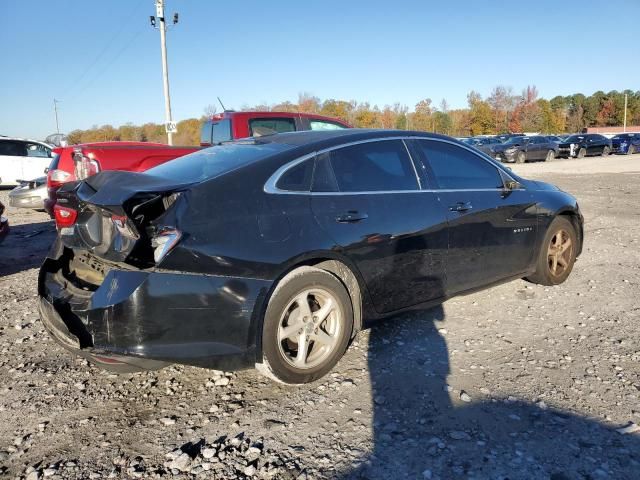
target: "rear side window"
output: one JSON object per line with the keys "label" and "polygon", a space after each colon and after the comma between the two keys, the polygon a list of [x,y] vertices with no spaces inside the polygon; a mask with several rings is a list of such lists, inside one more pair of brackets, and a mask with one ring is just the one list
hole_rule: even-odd
{"label": "rear side window", "polygon": [[330,163],[339,192],[390,191],[418,190],[419,186],[413,165],[401,140],[388,140],[363,143],[334,150],[328,153]]}
{"label": "rear side window", "polygon": [[292,132],[296,130],[295,126],[295,122],[293,118],[273,118],[269,119],[253,119],[249,120],[249,125],[251,136],[260,136],[281,133]]}
{"label": "rear side window", "polygon": [[346,127],[342,125],[332,122],[321,120],[314,120],[310,119],[310,130],[332,130],[345,129]]}
{"label": "rear side window", "polygon": [[0,141],[0,155],[9,156],[27,156],[27,151],[25,142],[6,140],[4,141]]}
{"label": "rear side window", "polygon": [[281,190],[297,192],[309,192],[311,185],[311,181],[313,173],[314,163],[314,159],[308,159],[286,171],[277,182],[276,187]]}
{"label": "rear side window", "polygon": [[440,189],[495,189],[503,187],[502,177],[494,166],[479,156],[459,146],[439,141],[420,140],[415,142],[418,149],[422,152]]}

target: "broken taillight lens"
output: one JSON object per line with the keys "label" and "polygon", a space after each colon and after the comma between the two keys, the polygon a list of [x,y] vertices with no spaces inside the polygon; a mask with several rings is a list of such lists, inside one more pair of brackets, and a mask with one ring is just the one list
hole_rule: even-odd
{"label": "broken taillight lens", "polygon": [[57,203],[54,207],[54,216],[56,225],[59,229],[71,227],[74,225],[78,215],[78,212],[74,209],[60,206]]}
{"label": "broken taillight lens", "polygon": [[83,180],[93,175],[97,174],[100,170],[100,166],[97,160],[94,158],[92,153],[85,155],[81,148],[77,148],[74,152],[73,157],[75,168],[75,174],[76,180]]}
{"label": "broken taillight lens", "polygon": [[173,228],[164,228],[156,234],[156,235],[152,240],[152,246],[154,250],[154,260],[158,265],[169,252],[179,241],[182,235],[181,232]]}
{"label": "broken taillight lens", "polygon": [[120,234],[133,239],[138,239],[139,235],[131,228],[128,222],[128,218],[125,216],[116,215],[112,215],[111,219],[114,225]]}

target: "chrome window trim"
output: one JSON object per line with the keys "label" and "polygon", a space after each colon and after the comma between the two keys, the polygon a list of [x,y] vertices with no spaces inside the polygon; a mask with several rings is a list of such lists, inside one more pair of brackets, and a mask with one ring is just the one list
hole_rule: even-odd
{"label": "chrome window trim", "polygon": [[[478,158],[493,167],[501,178],[503,173],[516,182],[505,169],[495,163],[493,159],[486,157],[481,153],[462,143],[440,138],[435,138],[404,135],[389,137],[365,139],[338,145],[315,151],[293,160],[278,168],[265,183],[263,191],[269,194],[300,195],[358,195],[411,193],[466,192],[480,192],[484,191],[499,192],[504,192],[504,188],[486,189],[423,189],[419,175],[416,168],[415,163],[406,143],[407,140],[425,140],[446,143],[465,149]],[[285,172],[303,162],[325,153],[342,148],[368,143],[390,140],[401,140],[412,163],[419,190],[394,190],[350,192],[313,192],[309,190],[301,191],[291,191],[278,189],[276,185]]]}

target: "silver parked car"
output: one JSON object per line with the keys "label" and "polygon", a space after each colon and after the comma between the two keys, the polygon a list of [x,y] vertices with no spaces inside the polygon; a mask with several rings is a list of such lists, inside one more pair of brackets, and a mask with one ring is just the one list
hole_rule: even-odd
{"label": "silver parked car", "polygon": [[13,207],[26,208],[38,210],[44,210],[44,200],[48,197],[47,184],[47,177],[41,177],[30,181],[20,181],[20,185],[14,188],[9,194],[9,204]]}

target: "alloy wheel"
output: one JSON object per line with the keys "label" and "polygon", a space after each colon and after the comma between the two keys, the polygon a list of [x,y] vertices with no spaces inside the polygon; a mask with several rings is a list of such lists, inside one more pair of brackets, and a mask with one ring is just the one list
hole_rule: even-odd
{"label": "alloy wheel", "polygon": [[329,291],[319,288],[313,288],[304,290],[288,303],[280,319],[277,336],[279,351],[285,361],[292,366],[299,369],[311,369],[320,364],[332,354],[339,342],[343,325],[343,314],[338,301]]}
{"label": "alloy wheel", "polygon": [[559,229],[553,236],[550,242],[547,255],[550,274],[555,277],[559,277],[563,275],[566,270],[570,267],[573,250],[573,245],[570,235],[563,229]]}

